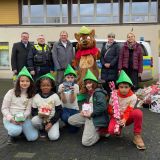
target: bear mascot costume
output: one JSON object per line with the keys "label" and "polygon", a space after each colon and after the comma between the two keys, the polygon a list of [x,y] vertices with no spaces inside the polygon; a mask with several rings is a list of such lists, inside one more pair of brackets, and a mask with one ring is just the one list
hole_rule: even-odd
{"label": "bear mascot costume", "polygon": [[81,27],[81,28],[79,33],[75,33],[75,38],[77,41],[78,42],[76,47],[77,50],[75,58],[75,67],[78,67],[78,75],[77,84],[79,85],[80,89],[80,93],[86,93],[86,90],[83,84],[83,79],[85,76],[88,69],[90,69],[93,74],[98,78],[99,76],[99,71],[97,66],[96,59],[97,59],[99,55],[99,51],[97,47],[96,49],[96,42],[94,37],[95,35],[95,30],[93,29],[91,30],[85,26]]}

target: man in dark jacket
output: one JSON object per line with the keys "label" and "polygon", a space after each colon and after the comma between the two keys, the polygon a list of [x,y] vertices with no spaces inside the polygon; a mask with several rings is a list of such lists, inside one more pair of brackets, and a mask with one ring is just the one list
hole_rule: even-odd
{"label": "man in dark jacket", "polygon": [[21,37],[21,42],[14,43],[12,50],[11,60],[11,64],[13,73],[17,75],[21,69],[25,66],[27,66],[27,58],[30,48],[31,50],[31,45],[29,41],[29,34],[26,32],[22,32]]}
{"label": "man in dark jacket", "polygon": [[35,80],[39,78],[41,76],[50,72],[53,73],[54,67],[52,57],[51,51],[48,45],[46,44],[45,43],[45,39],[44,35],[39,35],[37,39],[38,44],[35,44],[30,51],[28,55],[27,61],[28,67],[32,76],[34,76],[34,78]]}
{"label": "man in dark jacket", "polygon": [[110,94],[111,90],[109,86],[109,82],[112,81],[116,82],[116,81],[118,77],[118,62],[119,52],[120,48],[117,42],[114,41],[115,37],[115,34],[113,33],[109,33],[108,36],[108,41],[103,44],[101,51],[101,55],[100,60],[102,65],[101,74],[101,79],[105,80],[106,82],[103,86],[106,91]]}

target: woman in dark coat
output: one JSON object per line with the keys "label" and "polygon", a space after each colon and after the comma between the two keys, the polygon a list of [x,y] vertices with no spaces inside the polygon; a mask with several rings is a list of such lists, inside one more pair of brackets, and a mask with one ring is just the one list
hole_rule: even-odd
{"label": "woman in dark coat", "polygon": [[100,60],[102,65],[101,74],[101,79],[105,80],[106,83],[103,85],[104,89],[108,92],[108,95],[111,91],[111,90],[109,86],[109,82],[112,81],[116,81],[118,77],[118,64],[119,52],[119,48],[120,48],[117,42],[114,41],[115,37],[115,35],[114,33],[110,33],[109,35],[108,33],[108,41],[103,44],[101,51],[101,55]]}
{"label": "woman in dark coat", "polygon": [[143,55],[140,44],[135,41],[135,36],[132,32],[127,34],[127,40],[122,48],[120,52],[119,59],[119,61],[118,68],[120,72],[123,69],[128,75],[132,81],[133,83],[135,91],[137,88],[138,90],[138,83],[139,79],[141,76],[143,69]]}

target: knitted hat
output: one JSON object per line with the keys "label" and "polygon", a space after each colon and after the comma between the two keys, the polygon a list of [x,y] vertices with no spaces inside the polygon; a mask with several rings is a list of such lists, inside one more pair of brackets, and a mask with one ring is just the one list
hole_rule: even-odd
{"label": "knitted hat", "polygon": [[17,77],[18,78],[21,76],[26,76],[29,77],[33,82],[33,79],[31,75],[25,66],[24,66],[19,73]]}
{"label": "knitted hat", "polygon": [[54,81],[55,81],[55,79],[51,73],[47,73],[47,74],[41,76],[38,80],[42,79],[43,78],[49,78]]}
{"label": "knitted hat", "polygon": [[64,77],[65,76],[69,74],[73,74],[76,78],[77,76],[77,75],[75,71],[71,66],[69,63],[64,73]]}
{"label": "knitted hat", "polygon": [[91,30],[85,26],[82,26],[80,29],[79,35],[80,34],[90,34]]}
{"label": "knitted hat", "polygon": [[85,81],[86,80],[92,80],[98,83],[98,81],[94,74],[90,71],[90,70],[89,68],[83,80]]}
{"label": "knitted hat", "polygon": [[125,71],[122,70],[118,79],[116,83],[118,84],[121,83],[125,82],[131,84],[129,85],[133,85],[132,81],[131,80],[127,74],[126,75]]}

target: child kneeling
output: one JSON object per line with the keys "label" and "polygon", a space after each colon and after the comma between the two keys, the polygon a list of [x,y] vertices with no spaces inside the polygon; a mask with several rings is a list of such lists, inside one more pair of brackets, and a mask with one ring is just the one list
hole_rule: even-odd
{"label": "child kneeling", "polygon": [[85,146],[91,146],[95,144],[100,139],[100,135],[99,130],[103,129],[108,127],[109,117],[108,117],[106,108],[107,106],[106,93],[107,95],[106,91],[100,88],[98,88],[98,81],[97,79],[92,72],[88,69],[88,70],[84,79],[84,83],[87,90],[88,96],[88,101],[82,105],[82,111],[79,113],[72,116],[68,119],[68,122],[72,125],[79,127],[84,124],[84,128],[82,138],[82,144]]}
{"label": "child kneeling", "polygon": [[2,106],[3,122],[5,128],[8,132],[8,139],[7,143],[10,144],[13,142],[14,138],[18,136],[23,132],[23,133],[28,141],[33,141],[37,139],[38,138],[38,134],[37,130],[33,127],[30,119],[29,119],[31,112],[31,108],[32,98],[34,95],[34,88],[32,76],[31,76],[26,67],[23,67],[21,71],[19,72],[17,82],[16,80],[15,88],[8,91],[4,98]]}
{"label": "child kneeling", "polygon": [[[121,131],[124,126],[127,126],[133,123],[134,123],[134,135],[133,142],[136,146],[138,149],[142,150],[146,149],[145,145],[141,136],[142,129],[142,125],[143,115],[142,111],[138,109],[134,109],[134,107],[137,101],[137,99],[136,95],[132,92],[131,87],[133,86],[132,82],[125,72],[122,70],[119,78],[117,82],[118,88],[118,89],[116,92],[116,93],[119,109],[119,119],[116,119],[115,115],[117,111],[114,110],[114,108],[117,104],[115,103],[115,99],[116,97],[112,96],[113,94],[113,92],[111,96],[108,108],[108,112],[110,115],[110,120],[108,130],[109,134],[113,135],[116,134],[121,134]],[[117,131],[117,127],[119,128]]]}
{"label": "child kneeling", "polygon": [[58,91],[60,94],[61,99],[63,108],[63,112],[61,116],[62,121],[66,124],[70,133],[73,133],[78,131],[78,128],[69,124],[68,125],[68,121],[69,117],[75,114],[79,113],[79,108],[77,100],[77,95],[79,92],[79,86],[75,83],[75,79],[77,76],[76,72],[73,69],[70,65],[68,65],[64,73],[65,79],[63,83],[61,84],[60,85]]}
{"label": "child kneeling", "polygon": [[53,76],[49,73],[48,74],[41,76],[37,82],[37,88],[38,92],[33,99],[32,110],[32,114],[33,118],[32,119],[32,124],[33,124],[35,128],[39,129],[40,133],[40,137],[46,137],[48,131],[48,138],[51,140],[56,140],[58,139],[60,135],[59,128],[59,119],[61,115],[62,111],[61,100],[60,102],[59,96],[55,93],[54,92],[55,80]]}

